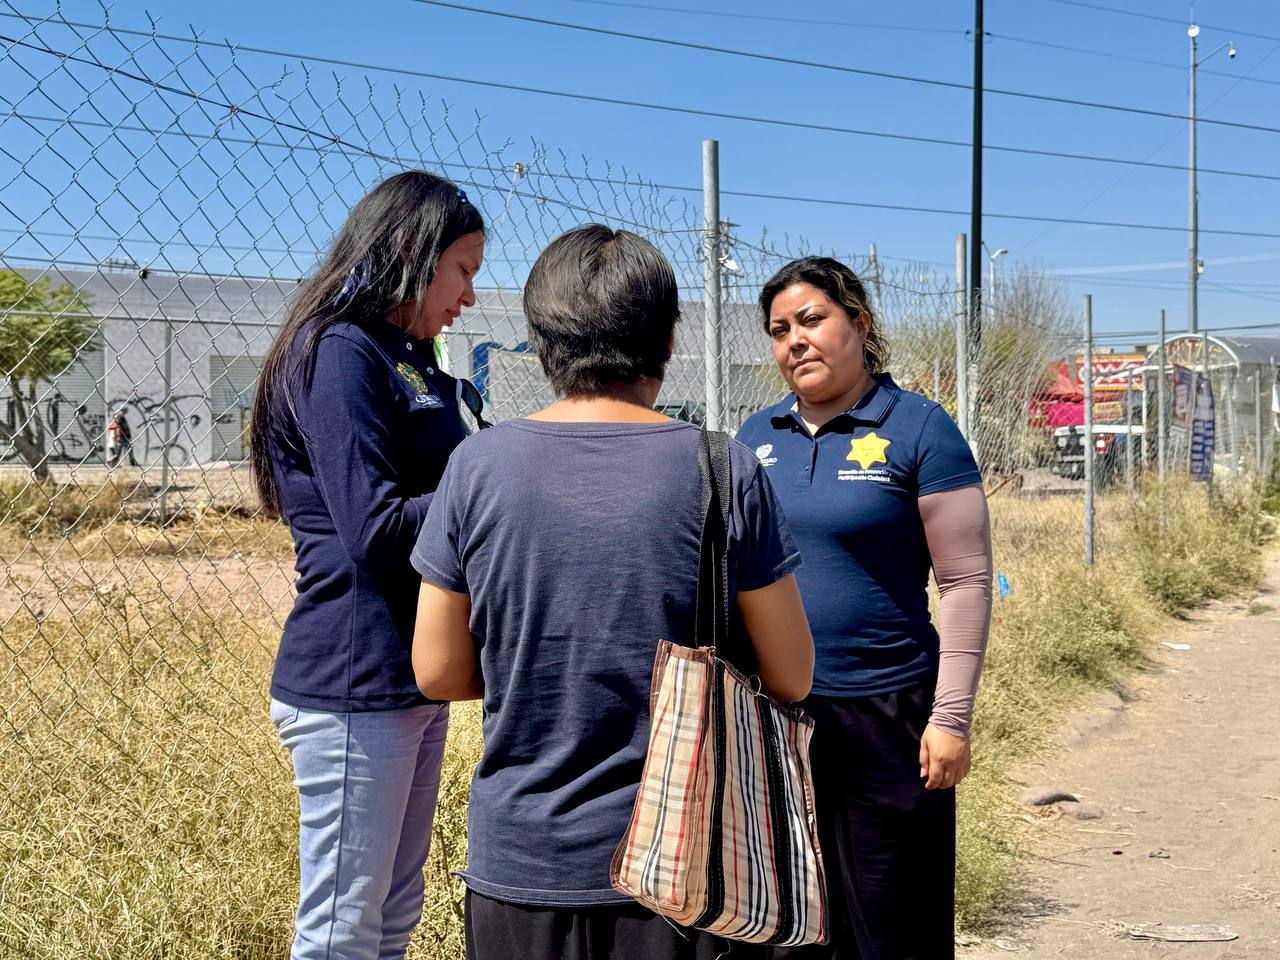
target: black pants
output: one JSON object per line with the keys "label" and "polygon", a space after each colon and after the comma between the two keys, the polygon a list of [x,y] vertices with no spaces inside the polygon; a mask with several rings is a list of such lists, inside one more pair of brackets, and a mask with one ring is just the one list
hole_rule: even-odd
{"label": "black pants", "polygon": [[925,791],[919,772],[919,745],[932,705],[933,683],[924,686],[878,697],[852,698],[812,697],[804,706],[816,722],[811,749],[818,824],[828,886],[831,938],[829,945],[775,950],[774,958],[855,960],[952,960],[954,953],[955,790]]}
{"label": "black pants", "polygon": [[753,945],[729,942],[695,930],[679,927],[638,904],[587,906],[544,906],[526,905],[490,898],[468,890],[465,901],[466,960],[631,960],[713,960],[722,956],[727,960],[757,960],[767,955],[764,948]]}

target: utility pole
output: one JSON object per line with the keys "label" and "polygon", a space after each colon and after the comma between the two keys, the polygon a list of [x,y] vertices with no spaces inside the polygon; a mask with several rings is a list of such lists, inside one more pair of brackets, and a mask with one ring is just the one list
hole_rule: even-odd
{"label": "utility pole", "polygon": [[[983,174],[983,55],[985,35],[983,17],[983,0],[975,0],[974,46],[973,103],[971,228],[969,240],[970,261],[968,355],[970,361],[967,387],[969,393],[968,438],[977,455],[980,450],[978,443],[981,419],[981,378],[980,367],[982,332],[982,225],[983,217],[982,196]],[[979,456],[978,462],[981,469],[982,462]]]}

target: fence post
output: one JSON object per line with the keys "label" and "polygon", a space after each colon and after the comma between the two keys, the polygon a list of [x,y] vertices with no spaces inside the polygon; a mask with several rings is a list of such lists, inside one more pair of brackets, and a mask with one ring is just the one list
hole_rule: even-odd
{"label": "fence post", "polygon": [[1126,371],[1125,416],[1126,429],[1125,438],[1125,468],[1126,486],[1131,497],[1135,492],[1133,427],[1132,406],[1133,378],[1132,369]]}
{"label": "fence post", "polygon": [[1238,386],[1233,368],[1228,367],[1223,374],[1222,396],[1224,409],[1224,418],[1227,428],[1227,448],[1231,461],[1232,472],[1239,474],[1241,468],[1239,444],[1239,426],[1236,406],[1238,390]]}
{"label": "fence post", "polygon": [[1162,486],[1166,479],[1167,426],[1168,421],[1166,407],[1166,315],[1163,308],[1160,312],[1159,329],[1157,399],[1157,454],[1158,478]]}
{"label": "fence post", "polygon": [[971,443],[968,401],[968,314],[969,304],[967,288],[967,235],[962,233],[956,237],[956,305],[955,328],[956,356],[956,414],[957,424],[963,437]]}
{"label": "fence post", "polygon": [[1269,359],[1270,364],[1272,392],[1265,394],[1264,402],[1268,409],[1269,419],[1267,432],[1269,452],[1269,469],[1263,468],[1267,474],[1264,478],[1264,482],[1269,481],[1273,475],[1280,478],[1280,471],[1277,471],[1277,461],[1280,461],[1280,410],[1272,410],[1272,401],[1280,392],[1280,370],[1275,355],[1271,355]]}
{"label": "fence post", "polygon": [[1141,421],[1143,431],[1140,448],[1141,453],[1140,460],[1140,470],[1144,475],[1149,471],[1150,457],[1150,429],[1149,425],[1150,417],[1149,413],[1150,383],[1149,373],[1144,359],[1144,365],[1141,372],[1142,378],[1142,398]]}
{"label": "fence post", "polygon": [[1254,437],[1255,453],[1255,472],[1258,478],[1262,478],[1263,468],[1262,435],[1262,415],[1263,401],[1262,378],[1260,374],[1250,374],[1249,378],[1255,409]]}
{"label": "fence post", "polygon": [[164,335],[165,341],[163,371],[164,385],[164,415],[162,448],[160,506],[160,521],[162,528],[168,524],[169,459],[172,425],[172,360],[173,330],[172,321],[167,315],[164,322]]}
{"label": "fence post", "polygon": [[702,145],[704,197],[704,354],[706,411],[705,422],[708,429],[722,430],[721,333],[720,214],[718,140],[704,140]]}
{"label": "fence post", "polygon": [[1084,561],[1087,567],[1092,567],[1094,563],[1095,506],[1094,498],[1095,448],[1093,432],[1094,421],[1093,402],[1094,393],[1092,364],[1093,356],[1092,296],[1086,293],[1084,300],[1085,353],[1082,373],[1084,384],[1084,436],[1083,440],[1085,495]]}
{"label": "fence post", "polygon": [[104,415],[102,435],[98,439],[99,452],[105,465],[111,467],[111,450],[109,440],[111,433],[110,428],[113,421],[113,412],[111,408],[110,373],[112,366],[109,353],[110,346],[105,319],[102,323],[103,365],[103,376],[101,382],[101,393]]}

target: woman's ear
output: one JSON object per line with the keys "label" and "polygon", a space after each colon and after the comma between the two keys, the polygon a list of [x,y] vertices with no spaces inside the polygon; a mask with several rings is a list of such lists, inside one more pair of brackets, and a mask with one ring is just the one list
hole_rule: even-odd
{"label": "woman's ear", "polygon": [[857,329],[864,341],[869,338],[870,333],[873,321],[871,315],[865,310],[859,310],[855,325]]}

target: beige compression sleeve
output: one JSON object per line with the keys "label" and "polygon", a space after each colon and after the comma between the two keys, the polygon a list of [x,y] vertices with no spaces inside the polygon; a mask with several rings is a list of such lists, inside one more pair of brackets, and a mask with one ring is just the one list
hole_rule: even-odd
{"label": "beige compression sleeve", "polygon": [[963,738],[968,735],[972,720],[975,698],[988,640],[992,600],[992,551],[989,519],[984,491],[980,484],[923,496],[918,501],[940,599],[939,631],[940,637],[939,671],[930,723],[944,731]]}

